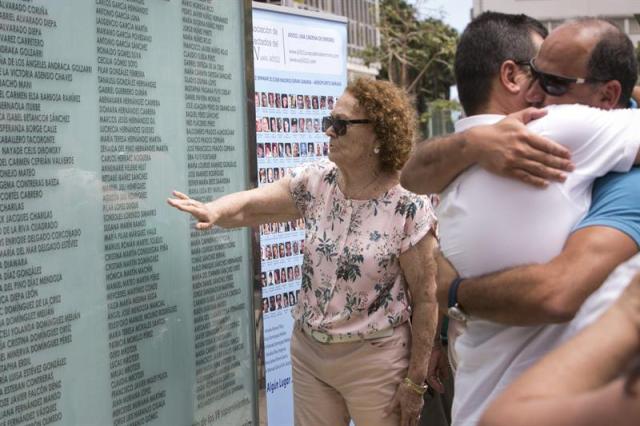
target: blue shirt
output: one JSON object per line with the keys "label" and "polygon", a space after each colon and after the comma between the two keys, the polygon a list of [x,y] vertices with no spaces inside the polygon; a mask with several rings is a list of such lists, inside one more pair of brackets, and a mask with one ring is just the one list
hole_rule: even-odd
{"label": "blue shirt", "polygon": [[616,229],[626,234],[635,241],[640,249],[640,167],[633,167],[629,173],[610,173],[596,180],[593,189],[591,208],[584,219],[575,227],[573,231],[591,226],[604,226]]}

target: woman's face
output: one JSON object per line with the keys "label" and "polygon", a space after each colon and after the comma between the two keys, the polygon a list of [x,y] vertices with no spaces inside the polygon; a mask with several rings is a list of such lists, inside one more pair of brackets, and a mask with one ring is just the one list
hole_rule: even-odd
{"label": "woman's face", "polygon": [[269,130],[269,125],[268,118],[264,117],[261,120],[261,131],[264,132],[268,132]]}
{"label": "woman's face", "polygon": [[288,108],[288,97],[285,93],[283,96],[282,94],[282,108]]}
{"label": "woman's face", "polygon": [[[349,167],[354,164],[361,164],[365,160],[366,164],[370,164],[376,142],[376,137],[371,124],[353,124],[347,126],[345,134],[340,136],[336,134],[333,127],[329,127],[325,133],[330,139],[329,159],[335,163],[340,167]],[[367,119],[365,112],[358,104],[356,98],[346,91],[336,103],[332,115],[336,119],[354,120],[355,119]],[[317,143],[316,150],[316,155],[322,155],[321,146]]]}
{"label": "woman's face", "polygon": [[293,156],[295,157],[299,157],[299,150],[298,145],[299,144],[295,143],[293,145],[292,151],[293,149]]}

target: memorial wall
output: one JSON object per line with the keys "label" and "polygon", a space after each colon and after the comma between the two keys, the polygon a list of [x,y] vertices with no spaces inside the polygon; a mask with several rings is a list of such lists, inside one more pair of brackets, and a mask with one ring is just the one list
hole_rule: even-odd
{"label": "memorial wall", "polygon": [[0,0],[0,426],[33,425],[247,425],[256,423],[250,233],[246,230],[196,231],[188,216],[167,206],[166,199],[175,188],[203,201],[250,186],[247,111],[247,77],[245,70],[245,18],[249,2],[218,0]]}

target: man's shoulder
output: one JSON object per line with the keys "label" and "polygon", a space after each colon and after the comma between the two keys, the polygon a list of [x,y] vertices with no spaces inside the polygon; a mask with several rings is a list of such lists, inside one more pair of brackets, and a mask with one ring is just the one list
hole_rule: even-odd
{"label": "man's shoulder", "polygon": [[550,138],[559,143],[567,147],[573,151],[581,146],[583,142],[593,136],[597,127],[602,121],[602,115],[606,111],[584,105],[576,104],[569,104],[567,105],[551,105],[544,108],[547,114],[540,118],[532,121],[527,125],[531,131]]}
{"label": "man's shoulder", "polygon": [[640,186],[640,167],[633,167],[629,172],[625,173],[611,172],[597,179],[596,179],[594,187],[594,194],[601,192],[606,192],[615,190],[628,192],[634,195],[640,193],[637,188]]}
{"label": "man's shoulder", "polygon": [[607,111],[586,105],[578,104],[563,104],[559,105],[549,105],[543,108],[547,113],[546,115],[529,123],[531,126],[536,127],[542,125],[542,127],[565,127],[567,124],[587,122],[597,116],[607,112]]}

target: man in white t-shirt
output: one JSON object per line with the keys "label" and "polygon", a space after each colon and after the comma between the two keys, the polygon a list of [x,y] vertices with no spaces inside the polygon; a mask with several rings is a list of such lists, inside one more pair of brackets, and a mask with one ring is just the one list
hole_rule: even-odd
{"label": "man in white t-shirt", "polygon": [[[628,171],[636,160],[640,143],[640,112],[627,110],[606,111],[579,105],[548,107],[546,116],[529,124],[529,130],[556,141],[563,146],[552,145],[548,140],[538,139],[538,155],[570,153],[575,170],[569,175],[557,173],[565,181],[551,183],[541,190],[491,173],[476,165],[477,158],[467,163],[471,146],[460,136],[435,145],[420,146],[403,172],[403,185],[416,192],[425,192],[425,176],[422,172],[426,151],[440,163],[429,167],[442,172],[437,178],[445,183],[457,176],[444,193],[438,210],[442,251],[464,279],[519,265],[548,262],[560,255],[571,230],[587,211],[591,200],[591,185],[596,178],[612,171]],[[523,108],[531,101],[578,102],[607,109],[626,104],[635,79],[608,74],[606,67],[600,75],[590,75],[590,59],[601,50],[610,50],[609,41],[615,46],[621,45],[623,53],[633,55],[633,46],[620,39],[617,29],[601,21],[582,21],[562,26],[546,40],[534,62],[529,62],[544,34],[535,23],[522,16],[487,13],[473,21],[462,36],[456,57],[456,74],[461,101],[469,117],[456,123],[456,131],[463,132],[484,125],[497,123],[507,114]],[[453,414],[453,425],[475,425],[485,405],[526,368],[559,342],[567,331],[567,325],[538,325],[517,328],[510,325],[547,324],[554,321],[528,317],[503,306],[500,312],[487,320],[474,315],[466,321],[466,328],[454,343],[458,359]],[[465,314],[456,303],[456,293],[460,280],[453,283],[450,300],[451,312],[462,318]],[[568,162],[555,158],[546,163],[556,168],[567,167]],[[581,294],[581,302],[597,287],[591,283]],[[538,96],[541,87],[545,90],[548,99],[531,99]],[[621,255],[628,257],[633,253],[630,248]],[[520,174],[529,177],[526,166]],[[486,303],[491,303],[493,295],[488,294]]]}

